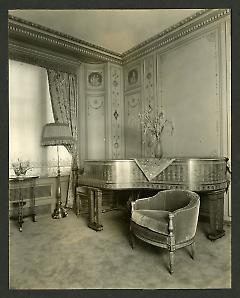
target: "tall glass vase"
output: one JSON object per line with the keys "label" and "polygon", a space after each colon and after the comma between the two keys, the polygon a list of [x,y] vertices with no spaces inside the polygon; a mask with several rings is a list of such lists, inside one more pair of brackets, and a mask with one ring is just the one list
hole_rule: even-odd
{"label": "tall glass vase", "polygon": [[161,140],[157,140],[156,144],[155,145],[155,150],[154,154],[155,152],[155,157],[160,159],[161,157],[162,159],[163,153],[162,143]]}

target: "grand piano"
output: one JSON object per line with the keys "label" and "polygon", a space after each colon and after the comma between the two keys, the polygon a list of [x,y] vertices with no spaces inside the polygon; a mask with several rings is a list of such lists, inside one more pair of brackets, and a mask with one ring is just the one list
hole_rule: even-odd
{"label": "grand piano", "polygon": [[94,230],[99,231],[103,229],[101,217],[102,211],[102,193],[106,190],[113,190],[117,191],[124,190],[131,190],[131,201],[137,198],[140,190],[145,190],[149,189],[159,191],[167,189],[187,189],[198,193],[201,199],[208,199],[209,213],[210,231],[207,237],[211,240],[215,240],[225,235],[223,228],[224,204],[224,193],[227,189],[229,183],[227,178],[228,162],[227,158],[223,157],[221,158],[165,158],[160,160],[155,158],[134,159],[122,160],[86,160],[84,163],[84,173],[78,177],[78,185],[87,189],[88,197],[88,205],[89,221],[88,226]]}

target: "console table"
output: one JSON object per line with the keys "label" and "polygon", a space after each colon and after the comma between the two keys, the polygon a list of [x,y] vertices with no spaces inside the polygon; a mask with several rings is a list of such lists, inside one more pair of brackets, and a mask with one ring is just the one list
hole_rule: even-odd
{"label": "console table", "polygon": [[39,179],[39,176],[13,176],[15,177],[10,177],[9,180],[15,183],[17,183],[18,191],[19,189],[18,200],[14,203],[17,203],[18,209],[18,219],[19,231],[22,232],[22,227],[24,222],[23,219],[23,206],[24,206],[26,202],[25,202],[23,194],[22,189],[25,183],[26,182],[30,183],[30,187],[32,190],[31,195],[32,193],[31,200],[31,214],[33,222],[36,222],[36,218],[35,201],[35,192],[34,194],[35,186],[35,182],[38,177]]}

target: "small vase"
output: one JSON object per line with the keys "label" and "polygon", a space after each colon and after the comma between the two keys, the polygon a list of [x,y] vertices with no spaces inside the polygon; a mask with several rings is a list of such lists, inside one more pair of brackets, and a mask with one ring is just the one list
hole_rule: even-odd
{"label": "small vase", "polygon": [[160,159],[161,157],[162,159],[163,153],[162,147],[162,143],[161,141],[157,141],[157,142],[155,146],[155,157]]}

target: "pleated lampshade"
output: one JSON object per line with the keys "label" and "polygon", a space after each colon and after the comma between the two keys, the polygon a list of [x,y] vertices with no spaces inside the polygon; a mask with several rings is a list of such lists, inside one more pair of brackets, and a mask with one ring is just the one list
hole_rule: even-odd
{"label": "pleated lampshade", "polygon": [[41,144],[44,146],[50,146],[65,145],[69,145],[74,144],[74,139],[72,135],[68,124],[64,123],[60,123],[56,122],[58,123],[49,123],[44,126],[42,136]]}

